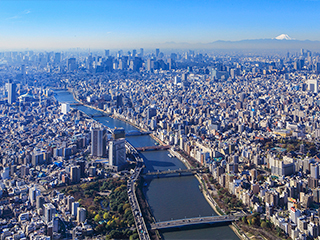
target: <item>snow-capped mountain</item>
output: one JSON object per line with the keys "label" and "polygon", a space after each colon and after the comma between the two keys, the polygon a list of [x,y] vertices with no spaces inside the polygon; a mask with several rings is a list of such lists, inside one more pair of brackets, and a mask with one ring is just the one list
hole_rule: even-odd
{"label": "snow-capped mountain", "polygon": [[276,37],[275,38],[275,39],[280,40],[294,40],[294,39],[290,37],[286,34],[282,34]]}

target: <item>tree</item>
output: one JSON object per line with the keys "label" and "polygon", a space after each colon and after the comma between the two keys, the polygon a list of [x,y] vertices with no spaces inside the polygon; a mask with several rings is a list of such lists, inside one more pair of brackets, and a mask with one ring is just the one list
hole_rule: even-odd
{"label": "tree", "polygon": [[265,229],[267,228],[267,223],[264,221],[261,222],[261,227]]}
{"label": "tree", "polygon": [[101,218],[99,214],[96,214],[94,218],[95,223],[96,222],[98,222],[102,219]]}
{"label": "tree", "polygon": [[109,215],[108,212],[105,212],[103,215],[103,219],[108,219]]}

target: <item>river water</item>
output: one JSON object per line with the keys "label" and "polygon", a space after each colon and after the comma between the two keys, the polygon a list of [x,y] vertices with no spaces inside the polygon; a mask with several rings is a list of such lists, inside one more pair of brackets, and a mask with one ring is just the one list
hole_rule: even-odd
{"label": "river water", "polygon": [[[199,181],[193,176],[185,176],[181,177],[151,178],[146,179],[147,184],[144,190],[145,195],[154,216],[157,221],[161,221],[193,217],[217,215],[213,210],[204,197],[199,188]],[[191,229],[182,229],[175,231],[166,231],[160,232],[165,239],[199,239],[230,240],[239,239],[229,226],[216,226],[214,227]],[[157,151],[143,152],[143,155],[146,167],[145,171],[149,171],[182,169],[186,168],[184,164],[176,158],[168,156],[169,151]],[[122,121],[108,117],[97,117],[94,119],[111,128],[118,127],[122,127],[127,131],[136,130],[136,128]],[[125,138],[135,147],[150,146],[155,145],[156,141],[147,135],[142,136],[133,136]],[[64,91],[59,91],[55,92],[56,99],[60,102],[66,102],[73,103],[75,101],[71,93]],[[77,106],[76,108],[88,114],[93,114],[98,111],[84,106]]]}

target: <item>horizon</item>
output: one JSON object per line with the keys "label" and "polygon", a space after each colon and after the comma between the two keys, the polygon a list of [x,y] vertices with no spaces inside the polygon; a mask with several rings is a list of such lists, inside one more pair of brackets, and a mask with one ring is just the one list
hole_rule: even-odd
{"label": "horizon", "polygon": [[320,41],[320,35],[315,26],[308,24],[312,22],[320,22],[320,17],[316,11],[320,6],[320,1],[305,0],[301,1],[259,1],[249,0],[240,2],[235,0],[221,1],[211,1],[203,0],[199,1],[187,0],[160,1],[156,0],[151,2],[142,0],[134,1],[125,0],[119,1],[111,0],[107,1],[0,1],[0,50],[19,49],[58,49],[81,48],[89,49],[150,48],[161,47],[168,43],[175,43],[180,48],[185,43],[192,45],[203,45],[218,41],[234,42],[247,40],[275,38],[281,34],[286,34],[297,40]]}

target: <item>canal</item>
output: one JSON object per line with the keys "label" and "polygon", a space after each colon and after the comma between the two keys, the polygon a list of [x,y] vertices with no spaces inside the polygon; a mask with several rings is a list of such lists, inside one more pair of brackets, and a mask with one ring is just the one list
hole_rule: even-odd
{"label": "canal", "polygon": [[[157,221],[161,221],[193,217],[217,215],[206,200],[200,190],[198,180],[193,176],[185,176],[181,177],[161,178],[146,178],[147,185],[144,189],[144,193],[154,216]],[[161,233],[165,240],[174,239],[197,239],[230,240],[239,239],[229,226],[216,226],[212,227],[195,229],[186,229],[175,231],[162,231]],[[146,167],[145,171],[151,171],[186,168],[181,161],[174,157],[169,157],[167,149],[164,151],[157,151],[143,152]],[[122,127],[127,131],[136,130],[136,128],[122,121],[108,117],[98,117],[94,119],[111,128]],[[135,147],[150,146],[155,145],[156,141],[147,135],[142,136],[134,136],[125,138]],[[55,92],[56,99],[60,102],[66,102],[73,103],[75,101],[71,93],[64,91],[59,91]],[[83,106],[76,106],[76,108],[88,114],[93,114],[99,111]]]}

